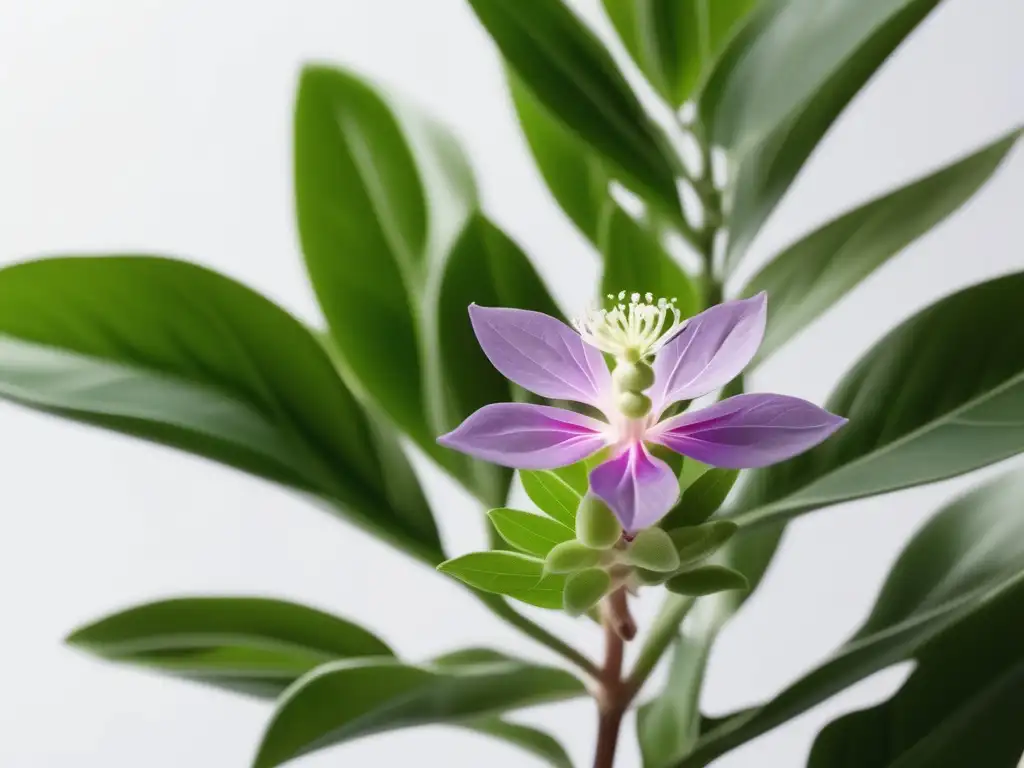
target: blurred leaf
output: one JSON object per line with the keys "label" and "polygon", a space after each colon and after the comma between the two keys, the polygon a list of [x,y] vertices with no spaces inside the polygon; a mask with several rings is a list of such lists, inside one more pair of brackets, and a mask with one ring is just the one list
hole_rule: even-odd
{"label": "blurred leaf", "polygon": [[497,531],[507,543],[526,553],[542,558],[546,557],[553,547],[560,543],[572,540],[575,534],[573,530],[550,518],[514,509],[501,508],[488,511],[488,516]]}
{"label": "blurred leaf", "polygon": [[527,88],[546,109],[613,166],[624,183],[666,213],[679,218],[680,208],[674,173],[674,157],[659,129],[647,116],[611,57],[596,36],[559,0],[533,0],[528,3],[499,0],[468,0],[471,6],[509,65]]}
{"label": "blurred leaf", "polygon": [[1016,131],[943,169],[856,209],[824,226],[784,251],[759,272],[741,292],[748,297],[766,290],[771,298],[768,329],[758,354],[759,359],[767,358],[791,337],[806,327],[881,265],[960,207],[989,179],[1019,137],[1021,131]]}
{"label": "blurred leaf", "polygon": [[539,170],[552,195],[566,214],[589,240],[597,244],[602,209],[610,202],[608,190],[610,179],[597,155],[579,138],[554,117],[533,95],[512,70],[508,70],[508,80],[513,101],[523,133]]}
{"label": "blurred leaf", "polygon": [[108,660],[137,665],[180,677],[262,697],[273,698],[303,674],[328,661],[353,657],[393,657],[391,649],[373,634],[345,620],[302,605],[270,599],[243,597],[205,597],[171,599],[137,606],[109,616],[73,631],[66,642]]}
{"label": "blurred leaf", "polygon": [[532,754],[554,768],[573,768],[571,760],[560,743],[548,734],[537,729],[495,718],[489,718],[470,724],[470,729],[508,742]]}
{"label": "blurred leaf", "polygon": [[432,564],[443,558],[433,518],[407,463],[387,431],[370,421],[341,381],[323,348],[297,320],[263,297],[224,276],[187,263],[151,256],[48,258],[0,270],[0,396],[34,408],[186,450],[314,495],[361,527]]}
{"label": "blurred leaf", "polygon": [[701,311],[700,297],[692,280],[662,247],[656,236],[642,227],[616,204],[606,207],[599,244],[604,257],[604,270],[601,286],[601,295],[617,294],[621,291],[645,293],[650,292],[656,297],[677,298],[676,305],[684,317],[690,317]]}
{"label": "blurred leaf", "polygon": [[720,507],[729,493],[739,475],[737,470],[713,468],[703,474],[685,490],[679,502],[662,521],[660,525],[667,530],[678,527],[699,525],[712,516]]}
{"label": "blurred leaf", "polygon": [[864,0],[854,3],[832,2],[824,5],[818,0],[764,0],[727,47],[700,98],[700,117],[713,143],[727,150],[731,166],[728,200],[730,238],[726,260],[727,269],[734,267],[830,126],[854,96],[910,32],[927,16],[940,0]]}
{"label": "blurred leaf", "polygon": [[731,518],[741,525],[780,523],[799,514],[831,504],[952,477],[1012,456],[1024,449],[1024,324],[1020,320],[1021,303],[1024,298],[1024,273],[1014,273],[960,291],[919,312],[885,337],[846,375],[825,407],[849,419],[849,423],[825,443],[790,461],[750,473],[736,504],[740,512]]}
{"label": "blurred leaf", "polygon": [[[460,725],[513,709],[583,695],[583,684],[568,672],[508,658],[460,666],[422,667],[405,665],[395,662],[345,661],[326,664],[302,678],[284,694],[266,731],[253,768],[272,768],[295,758],[326,747],[389,730],[427,724]],[[484,732],[494,733],[494,726],[485,722]]]}
{"label": "blurred leaf", "polygon": [[671,105],[678,108],[692,95],[709,72],[712,65],[739,24],[758,0],[602,0],[606,11],[631,56],[651,83]]}
{"label": "blurred leaf", "polygon": [[565,583],[565,576],[545,573],[543,560],[517,553],[501,551],[470,553],[447,561],[438,566],[439,570],[477,589],[510,597],[539,607],[557,609],[562,608],[562,593]]}
{"label": "blurred leaf", "polygon": [[575,464],[551,470],[524,470],[520,472],[521,481],[527,494],[540,510],[567,527],[575,529],[576,512],[589,484],[587,468],[581,461]]}
{"label": "blurred leaf", "polygon": [[740,573],[727,567],[719,565],[708,565],[684,572],[670,579],[666,584],[666,588],[673,593],[690,596],[703,596],[723,591],[744,590],[749,587],[747,579]]}
{"label": "blurred leaf", "polygon": [[[957,500],[938,513],[909,543],[891,572],[867,621],[830,659],[764,705],[738,715],[702,739],[696,751],[680,764],[680,768],[703,766],[720,755],[794,717],[867,676],[890,665],[915,656],[944,633],[990,605],[1012,589],[1019,590],[1024,582],[1024,515],[1020,514],[1020,501],[1024,494],[1024,473],[1017,472],[992,481]],[[962,669],[953,667],[950,674],[960,676]]]}

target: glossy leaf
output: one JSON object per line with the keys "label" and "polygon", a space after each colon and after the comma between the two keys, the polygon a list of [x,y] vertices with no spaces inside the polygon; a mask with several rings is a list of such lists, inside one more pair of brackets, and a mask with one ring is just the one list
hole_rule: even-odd
{"label": "glossy leaf", "polygon": [[684,317],[693,316],[701,310],[700,297],[693,281],[664,249],[654,234],[645,229],[617,205],[611,204],[605,211],[599,245],[604,258],[604,271],[601,284],[601,296],[617,294],[623,290],[628,292],[653,293],[656,297],[677,298],[676,304]]}
{"label": "glossy leaf", "polygon": [[528,496],[543,512],[566,526],[574,528],[577,509],[588,487],[587,470],[581,462],[553,470],[529,470],[520,472],[521,481]]}
{"label": "glossy leaf", "polygon": [[1010,134],[945,168],[858,208],[829,223],[785,250],[756,275],[741,292],[748,297],[766,290],[773,301],[766,334],[757,356],[764,359],[812,322],[889,259],[963,205],[993,174],[1019,137],[1020,131],[1016,130]]}
{"label": "glossy leaf", "polygon": [[718,592],[736,590],[746,590],[749,585],[747,580],[741,573],[720,565],[708,565],[684,572],[670,579],[666,584],[666,588],[673,593],[690,596],[704,596]]}
{"label": "glossy leaf", "polygon": [[232,280],[195,265],[151,256],[48,258],[0,270],[0,396],[34,408],[186,450],[312,494],[354,523],[433,564],[443,557],[433,518],[409,467],[392,437],[368,418],[341,381],[323,348],[297,320],[263,297]]}
{"label": "glossy leaf", "polygon": [[631,56],[652,84],[670,104],[678,108],[690,97],[702,82],[735,29],[755,4],[757,0],[603,0],[604,8]]}
{"label": "glossy leaf", "polygon": [[466,721],[486,718],[512,709],[575,697],[585,692],[582,683],[566,671],[507,658],[455,666],[449,664],[438,667],[404,665],[396,662],[348,661],[329,663],[306,675],[284,694],[263,738],[253,768],[272,768],[309,752],[385,731],[424,724],[462,724]]}
{"label": "glossy leaf", "polygon": [[543,560],[516,553],[500,551],[470,553],[447,561],[438,566],[439,570],[477,589],[514,598],[539,607],[557,609],[562,607],[562,593],[565,582],[565,576],[545,573]]}
{"label": "glossy leaf", "polygon": [[848,418],[850,423],[825,443],[795,459],[751,474],[736,503],[741,512],[732,518],[741,525],[781,522],[803,512],[839,502],[944,479],[1002,460],[1024,450],[1024,325],[1020,321],[1021,298],[1024,294],[1024,273],[1015,273],[963,290],[923,310],[890,333],[845,376],[825,408]]}
{"label": "glossy leaf", "polygon": [[1024,473],[1016,472],[991,482],[957,500],[937,514],[910,542],[893,568],[866,623],[831,658],[764,705],[733,718],[703,738],[696,751],[680,767],[702,766],[717,756],[794,717],[868,675],[897,662],[911,658],[963,622],[1024,584],[1024,517],[1020,513],[1020,500],[1024,491]]}
{"label": "glossy leaf", "polygon": [[679,216],[679,202],[674,175],[673,156],[658,128],[651,122],[612,59],[596,36],[559,0],[533,0],[527,3],[498,0],[468,0],[471,6],[511,68],[540,103],[554,116],[612,166],[623,182],[670,215]]}
{"label": "glossy leaf", "polygon": [[732,269],[791,184],[800,169],[839,114],[900,43],[937,4],[940,0],[867,0],[863,2],[822,4],[817,0],[767,0],[758,7],[724,52],[700,100],[700,115],[713,143],[727,149],[732,165],[729,184],[730,238],[725,265]]}
{"label": "glossy leaf", "polygon": [[574,531],[556,521],[546,517],[514,509],[500,508],[489,511],[488,516],[497,531],[506,542],[522,552],[542,558],[546,556],[555,545],[574,539]]}
{"label": "glossy leaf", "polygon": [[610,180],[602,162],[593,150],[549,112],[511,70],[508,77],[511,95],[524,136],[538,168],[551,193],[566,214],[589,240],[597,245],[602,211],[611,201],[608,191]]}
{"label": "glossy leaf", "polygon": [[392,657],[392,650],[376,636],[355,624],[312,608],[278,600],[244,597],[202,597],[164,600],[127,609],[75,630],[67,637],[68,644],[115,662],[133,664],[172,675],[262,697],[274,698],[303,674],[328,661],[354,657]]}

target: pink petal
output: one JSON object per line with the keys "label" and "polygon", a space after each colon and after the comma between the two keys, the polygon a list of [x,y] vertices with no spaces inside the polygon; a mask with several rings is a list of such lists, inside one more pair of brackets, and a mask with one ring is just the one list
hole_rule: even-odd
{"label": "pink petal", "polygon": [[596,452],[607,443],[603,432],[608,426],[592,418],[554,407],[518,403],[499,403],[485,406],[472,414],[455,430],[437,439],[440,444],[490,462],[519,469],[550,469],[574,463]]}
{"label": "pink petal", "polygon": [[772,394],[747,394],[733,397],[696,412],[682,414],[655,425],[647,434],[647,439],[661,444],[683,455],[713,466],[738,469],[760,467],[783,461],[807,450],[826,439],[847,421],[813,404],[798,398]]}
{"label": "pink petal", "polygon": [[656,414],[675,402],[696,398],[722,387],[742,372],[752,359],[761,343],[765,331],[767,295],[763,292],[749,299],[732,301],[717,305],[690,319],[682,331],[658,352],[654,363],[655,383],[650,393]]}
{"label": "pink petal", "polygon": [[583,341],[579,334],[560,321],[542,313],[520,309],[482,307],[474,304],[469,309],[472,325],[481,347],[490,361],[502,375],[531,392],[547,398],[576,401],[603,408],[611,387],[610,374],[601,352]]}
{"label": "pink petal", "polygon": [[668,513],[679,499],[679,487],[677,477],[666,463],[650,455],[642,443],[633,443],[619,455],[599,465],[589,475],[591,491],[607,503],[627,532],[633,532],[653,525]]}

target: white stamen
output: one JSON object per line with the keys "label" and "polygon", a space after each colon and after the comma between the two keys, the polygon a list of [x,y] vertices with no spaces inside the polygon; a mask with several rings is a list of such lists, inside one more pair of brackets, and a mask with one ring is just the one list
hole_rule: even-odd
{"label": "white stamen", "polygon": [[[609,310],[594,306],[572,323],[586,342],[599,349],[618,358],[630,358],[637,360],[653,355],[677,333],[685,323],[679,309],[675,306],[677,299],[655,298],[649,291],[641,297],[640,293],[631,293],[629,304],[617,303]],[[615,295],[608,294],[609,299],[622,301],[627,294],[624,290]]]}

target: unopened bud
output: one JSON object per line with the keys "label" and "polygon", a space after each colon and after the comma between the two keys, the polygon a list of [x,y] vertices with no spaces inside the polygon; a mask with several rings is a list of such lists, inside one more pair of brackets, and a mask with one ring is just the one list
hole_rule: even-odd
{"label": "unopened bud", "polygon": [[651,399],[642,393],[634,392],[623,392],[618,395],[617,402],[620,412],[627,417],[631,419],[637,419],[642,418],[650,412],[652,405]]}
{"label": "unopened bud", "polygon": [[596,550],[605,550],[610,548],[618,542],[621,536],[622,530],[619,522],[608,505],[599,498],[592,495],[586,495],[581,501],[576,513],[576,535],[578,540],[586,546]]}
{"label": "unopened bud", "polygon": [[620,392],[633,392],[640,393],[653,385],[655,377],[652,367],[645,362],[633,362],[619,361],[613,372],[613,381]]}

